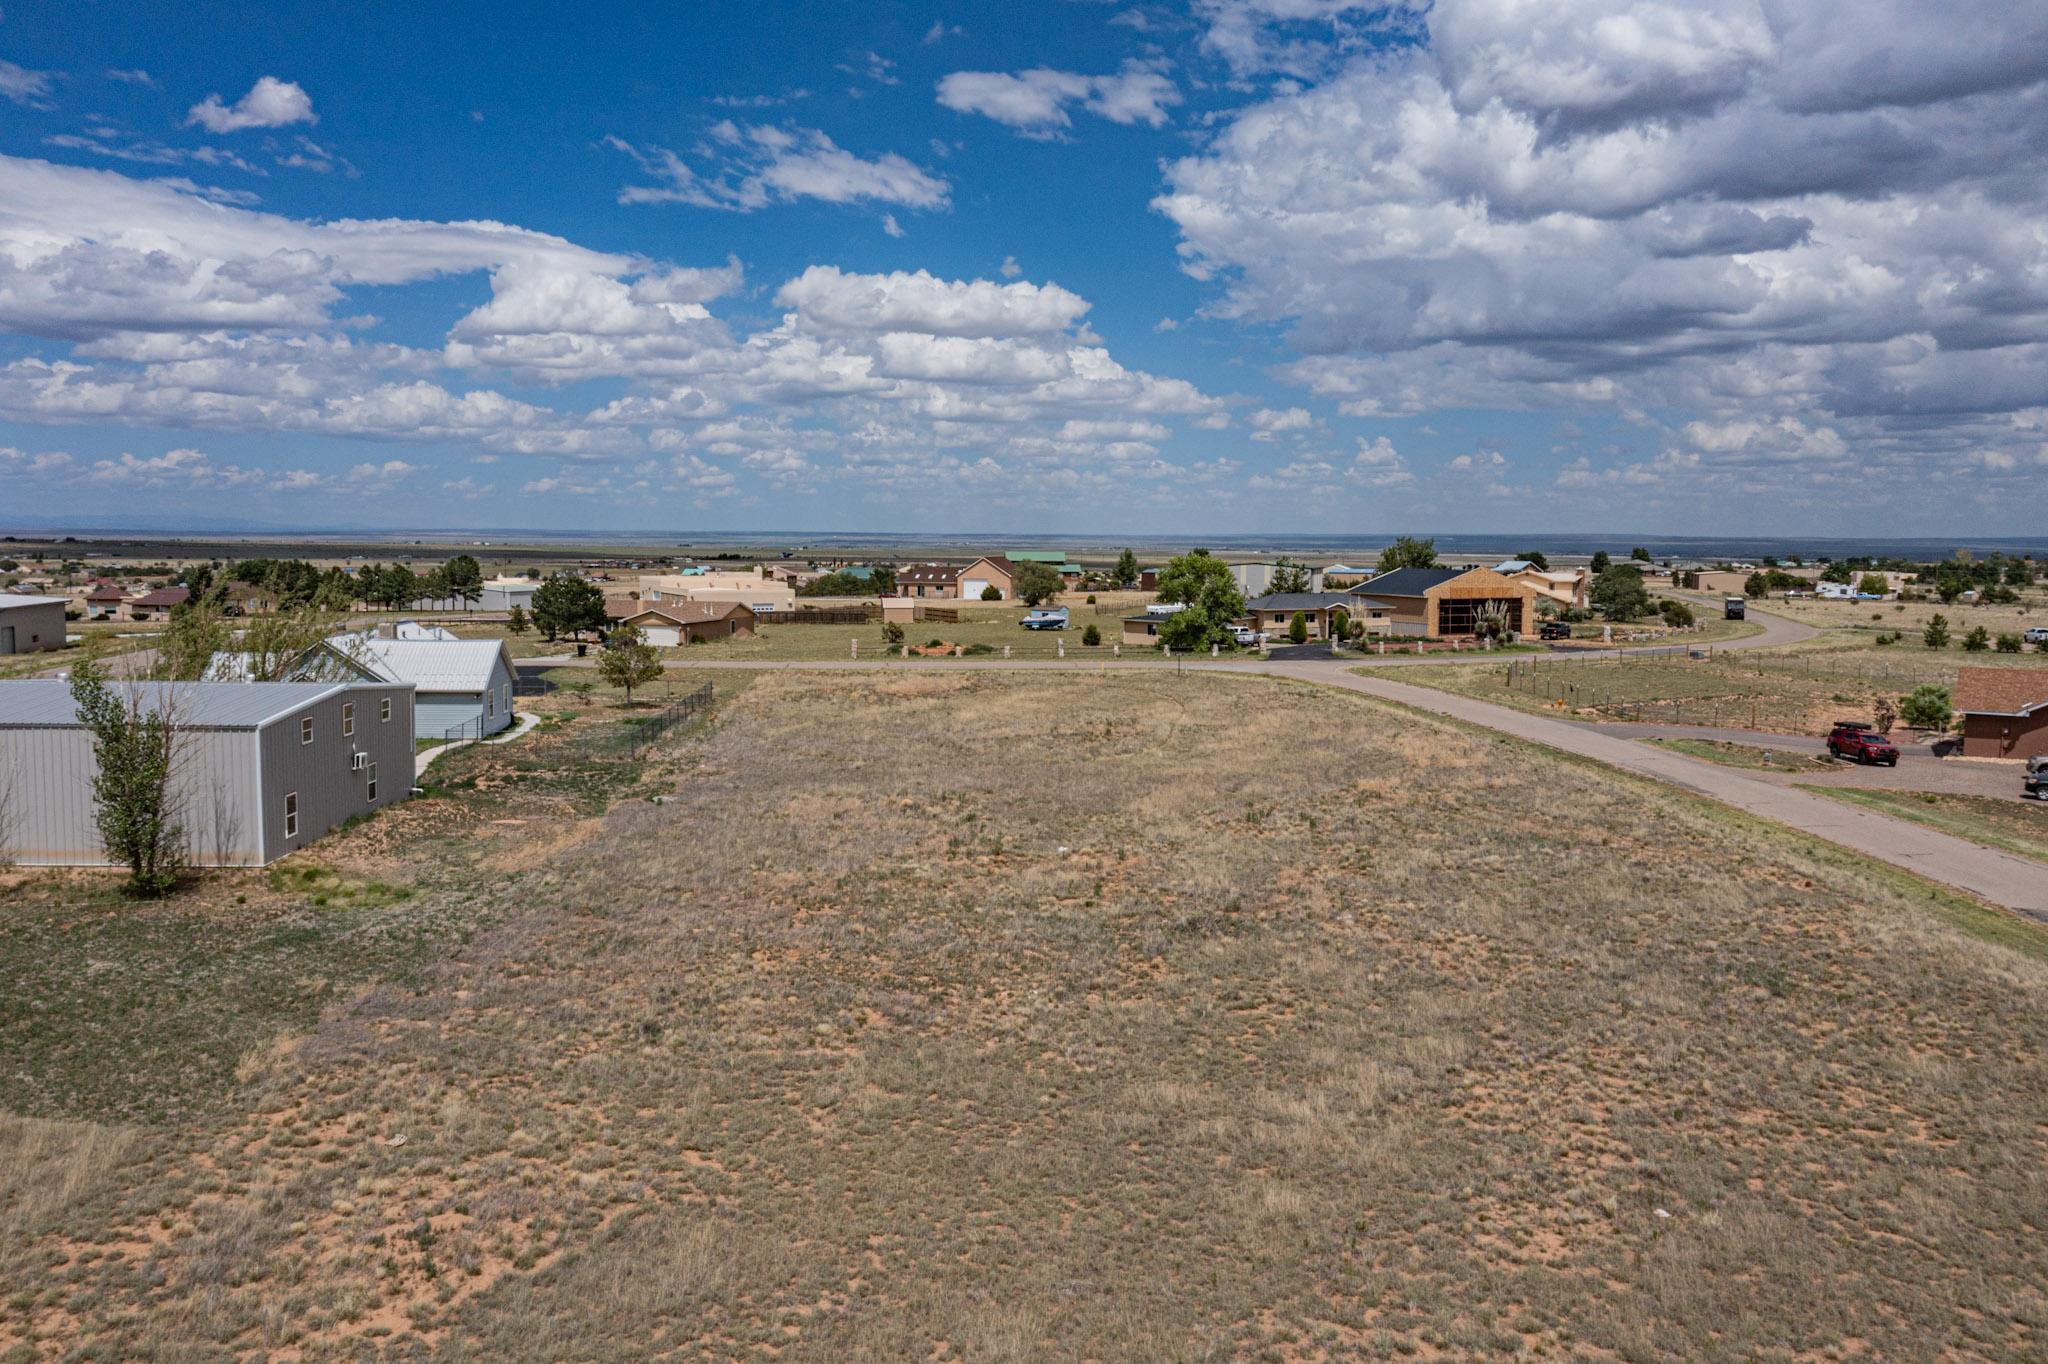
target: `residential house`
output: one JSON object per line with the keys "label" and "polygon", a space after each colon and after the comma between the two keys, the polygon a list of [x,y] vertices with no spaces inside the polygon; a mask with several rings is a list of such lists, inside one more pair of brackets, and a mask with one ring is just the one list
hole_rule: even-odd
{"label": "residential house", "polygon": [[130,594],[111,581],[101,580],[81,599],[86,618],[90,620],[102,620],[115,618]]}
{"label": "residential house", "polygon": [[181,585],[156,589],[128,599],[123,605],[129,619],[137,621],[163,620],[167,618],[172,609],[185,603],[190,597],[190,591]]}
{"label": "residential house", "polygon": [[[281,858],[352,818],[406,798],[411,788],[414,750],[413,693],[409,685],[360,683],[116,682],[146,712],[175,715],[181,736],[172,778],[191,862],[200,866],[256,866]],[[101,866],[110,863],[99,838],[91,785],[94,772],[93,737],[82,723],[66,681],[0,681],[0,772],[10,773],[18,797],[15,816],[0,828],[0,858],[25,864]]]}
{"label": "residential house", "polygon": [[738,602],[757,614],[794,611],[796,607],[795,589],[788,584],[762,575],[756,571],[698,571],[642,576],[638,579],[642,601]]}
{"label": "residential house", "polygon": [[[415,734],[421,738],[479,738],[504,730],[513,720],[512,687],[515,671],[508,647],[499,640],[410,640],[383,638],[362,634],[343,634],[326,640],[327,649],[346,658],[362,679],[412,685],[417,694],[414,716]],[[299,676],[314,669],[331,669],[331,654],[315,651],[286,675]]]}
{"label": "residential house", "polygon": [[644,642],[661,647],[673,647],[727,638],[751,638],[755,632],[756,616],[751,609],[739,602],[697,601],[643,601],[621,616],[622,623],[640,629]]}
{"label": "residential house", "polygon": [[59,650],[64,647],[67,603],[65,598],[0,593],[0,656]]}
{"label": "residential house", "polygon": [[986,599],[987,590],[993,586],[999,596],[995,599],[1008,600],[1014,597],[1013,581],[1015,565],[1008,557],[990,557],[984,556],[965,566],[957,580],[960,600],[975,601]]}
{"label": "residential house", "polygon": [[931,562],[907,565],[898,569],[896,576],[896,589],[899,596],[926,599],[955,599],[959,597],[961,575],[965,566]]}
{"label": "residential house", "polygon": [[1528,560],[1511,559],[1496,566],[1493,571],[1523,584],[1536,593],[1540,599],[1546,599],[1565,609],[1587,609],[1590,572],[1586,569],[1549,570],[1540,568]]}
{"label": "residential house", "polygon": [[1962,717],[1962,750],[1963,756],[2022,759],[2048,753],[2048,669],[1980,667],[1960,667],[1953,699],[1954,710]]}
{"label": "residential house", "polygon": [[[1472,635],[1479,614],[1495,604],[1506,610],[1510,628],[1524,635],[1534,631],[1536,593],[1523,582],[1484,568],[1404,568],[1377,576],[1351,590],[1351,594],[1377,603],[1377,617],[1384,633],[1435,638]],[[1373,617],[1368,613],[1368,630],[1373,629]]]}
{"label": "residential house", "polygon": [[1269,593],[1248,603],[1246,615],[1253,628],[1278,638],[1286,634],[1296,613],[1303,615],[1310,639],[1323,640],[1332,638],[1332,616],[1340,610],[1350,617],[1359,599],[1343,592]]}
{"label": "residential house", "polygon": [[1160,643],[1159,632],[1161,625],[1177,612],[1186,608],[1184,603],[1154,603],[1147,606],[1142,614],[1124,617],[1121,621],[1121,644],[1128,646],[1139,647],[1156,646]]}

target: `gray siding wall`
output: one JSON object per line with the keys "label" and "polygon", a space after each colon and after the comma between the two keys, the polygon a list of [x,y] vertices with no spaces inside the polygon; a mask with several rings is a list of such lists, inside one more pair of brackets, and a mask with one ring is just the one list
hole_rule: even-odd
{"label": "gray siding wall", "polygon": [[456,737],[474,738],[499,732],[512,724],[512,678],[501,657],[494,665],[490,681],[489,705],[484,694],[426,691],[419,693],[417,706],[416,737],[440,741],[459,726],[467,726],[465,733]]}
{"label": "gray siding wall", "polygon": [[[10,859],[25,865],[109,865],[99,838],[90,786],[94,768],[90,736],[83,728],[0,729],[0,803],[6,810],[0,845]],[[257,836],[257,733],[246,730],[188,730],[182,736],[174,789],[191,859],[198,865],[252,864],[262,859]]]}
{"label": "gray siding wall", "polygon": [[[312,842],[350,818],[406,798],[413,783],[413,693],[410,687],[383,685],[355,686],[268,725],[259,735],[263,779],[261,819],[262,857],[266,863]],[[353,769],[351,754],[364,751],[377,769],[378,790],[375,802],[367,798],[369,771]],[[298,827],[295,837],[285,834],[285,795],[297,794]],[[354,734],[342,735],[343,704],[354,703]],[[313,743],[302,743],[300,719],[309,714],[314,720]],[[380,720],[382,700],[391,699],[391,720]]]}
{"label": "gray siding wall", "polygon": [[[37,652],[61,649],[64,645],[66,624],[64,602],[0,609],[0,654]],[[9,627],[12,631],[11,650],[9,644]]]}

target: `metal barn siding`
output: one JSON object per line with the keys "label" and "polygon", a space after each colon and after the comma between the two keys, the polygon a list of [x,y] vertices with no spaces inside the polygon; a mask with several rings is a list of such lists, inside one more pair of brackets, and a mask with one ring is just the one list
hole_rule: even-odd
{"label": "metal barn siding", "polygon": [[[404,685],[353,685],[266,724],[260,732],[262,815],[260,822],[263,861],[269,862],[312,843],[347,820],[406,798],[413,783],[412,690]],[[286,796],[296,796],[297,832],[286,833]],[[354,705],[353,735],[343,735],[343,706]],[[375,765],[378,787],[375,801],[368,797],[369,765]],[[303,743],[301,721],[309,716],[313,721],[313,742]],[[381,721],[381,701],[392,699],[392,719]],[[356,753],[365,754],[366,766],[356,767]]]}
{"label": "metal barn siding", "polygon": [[4,596],[0,596],[0,655],[52,651],[64,648],[66,630],[65,601],[58,599],[14,598],[11,605]]}
{"label": "metal barn siding", "polygon": [[[8,828],[0,842],[11,859],[24,865],[106,866],[110,862],[100,840],[91,790],[94,765],[90,733],[76,725],[0,729],[0,787],[7,790]],[[257,767],[255,733],[248,729],[193,729],[183,732],[174,788],[190,858],[196,865],[251,864],[261,859],[255,828]]]}
{"label": "metal barn siding", "polygon": [[416,734],[418,738],[440,740],[457,731],[456,738],[477,738],[500,732],[512,724],[513,706],[511,674],[501,660],[493,665],[489,681],[489,699],[484,692],[453,692],[422,690],[418,692]]}
{"label": "metal barn siding", "polygon": [[452,731],[460,729],[456,737],[479,738],[479,727],[484,711],[483,696],[479,693],[455,693],[423,692],[418,695],[415,729],[418,738],[440,740]]}

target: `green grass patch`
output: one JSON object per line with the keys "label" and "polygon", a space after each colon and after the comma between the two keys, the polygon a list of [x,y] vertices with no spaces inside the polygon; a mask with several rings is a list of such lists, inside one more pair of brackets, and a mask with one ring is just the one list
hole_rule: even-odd
{"label": "green grass patch", "polygon": [[271,889],[302,894],[317,908],[360,909],[382,908],[409,899],[415,892],[411,887],[391,885],[380,880],[357,880],[327,867],[308,862],[288,862],[273,867],[267,876]]}

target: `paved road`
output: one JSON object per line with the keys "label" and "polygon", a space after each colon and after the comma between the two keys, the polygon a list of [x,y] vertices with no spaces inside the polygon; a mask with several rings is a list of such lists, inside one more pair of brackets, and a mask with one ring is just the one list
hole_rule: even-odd
{"label": "paved road", "polygon": [[1347,689],[1504,732],[1653,778],[1819,837],[2048,923],[2048,872],[2039,863],[1805,791],[1741,770],[1700,761],[1582,724],[1541,717],[1423,687],[1323,664],[1267,664],[1266,673]]}

